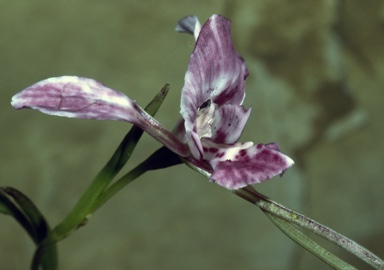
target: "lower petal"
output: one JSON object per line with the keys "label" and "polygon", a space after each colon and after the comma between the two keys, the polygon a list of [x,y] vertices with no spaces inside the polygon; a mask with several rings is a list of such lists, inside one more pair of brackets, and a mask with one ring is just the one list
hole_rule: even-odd
{"label": "lower petal", "polygon": [[[245,149],[236,145],[231,147],[218,149],[214,159],[208,160],[213,169],[213,173],[211,177],[212,181],[228,189],[238,189],[249,185],[263,182],[277,175],[281,175],[290,167],[295,163],[292,159],[276,150],[276,144],[270,145],[262,145],[264,144],[255,145]],[[209,151],[214,152],[211,146]],[[238,149],[233,149],[234,147]]]}

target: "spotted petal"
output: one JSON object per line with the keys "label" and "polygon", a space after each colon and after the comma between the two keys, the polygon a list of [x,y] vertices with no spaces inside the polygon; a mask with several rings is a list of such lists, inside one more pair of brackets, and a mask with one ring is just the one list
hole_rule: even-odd
{"label": "spotted petal", "polygon": [[102,120],[118,120],[130,122],[138,126],[176,153],[182,156],[188,156],[189,152],[184,144],[178,140],[175,136],[163,127],[132,100],[123,94],[107,87],[95,80],[91,79],[73,76],[64,76],[47,79],[39,82],[27,88],[14,96],[11,102],[12,106],[17,109],[29,108],[37,110],[47,114],[75,118],[80,118]]}
{"label": "spotted petal", "polygon": [[277,144],[266,144],[252,145],[252,143],[240,143],[230,146],[229,145],[216,147],[212,145],[206,148],[207,154],[211,156],[209,162],[213,170],[211,180],[228,189],[238,189],[253,184],[263,182],[277,175],[282,174],[290,167],[294,164],[293,160],[278,151],[278,147]]}

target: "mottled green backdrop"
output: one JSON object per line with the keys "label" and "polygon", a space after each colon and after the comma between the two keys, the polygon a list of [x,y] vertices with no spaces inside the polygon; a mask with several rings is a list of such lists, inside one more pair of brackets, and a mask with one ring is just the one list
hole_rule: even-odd
{"label": "mottled green backdrop", "polygon": [[[61,221],[93,177],[107,160],[131,125],[121,122],[103,122],[59,118],[32,111],[14,111],[9,103],[13,94],[38,81],[52,76],[77,75],[93,78],[123,92],[144,106],[166,81],[171,84],[171,91],[156,118],[170,130],[179,117],[179,99],[188,60],[194,45],[192,37],[175,33],[173,28],[179,18],[194,13],[204,22],[214,12],[231,18],[234,43],[247,62],[251,73],[246,85],[247,97],[245,105],[254,107],[242,141],[279,142],[284,152],[295,159],[296,164],[282,179],[276,178],[255,187],[268,196],[298,210],[343,233],[384,257],[384,208],[383,204],[384,138],[383,103],[384,97],[384,5],[382,1],[337,0],[299,1],[262,0],[234,1],[133,1],[54,1],[0,0],[0,186],[14,186],[30,196],[47,217],[52,227]],[[91,218],[87,225],[59,244],[61,269],[328,269],[321,262],[293,244],[256,208],[207,180],[183,165],[166,170],[149,173],[130,185]],[[0,216],[0,269],[27,269],[33,252],[33,243],[10,217]],[[151,138],[145,135],[128,167],[136,164],[160,146]]]}

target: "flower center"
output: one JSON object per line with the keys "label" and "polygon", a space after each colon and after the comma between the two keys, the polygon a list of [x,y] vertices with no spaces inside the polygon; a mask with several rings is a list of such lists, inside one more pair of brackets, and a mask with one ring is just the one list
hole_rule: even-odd
{"label": "flower center", "polygon": [[197,114],[196,122],[197,128],[197,132],[199,136],[199,138],[204,138],[202,137],[210,138],[212,135],[212,129],[211,127],[214,120],[214,116],[217,106],[216,104],[211,101],[211,99],[209,99],[203,103],[199,108]]}

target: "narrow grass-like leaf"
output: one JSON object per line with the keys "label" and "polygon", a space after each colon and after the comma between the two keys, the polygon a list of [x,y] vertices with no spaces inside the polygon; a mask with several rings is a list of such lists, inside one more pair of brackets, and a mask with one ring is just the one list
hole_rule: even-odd
{"label": "narrow grass-like leaf", "polygon": [[36,232],[34,228],[29,220],[25,214],[19,208],[15,203],[15,202],[10,199],[7,194],[4,190],[5,188],[1,187],[0,190],[0,209],[4,209],[0,212],[7,215],[11,215],[24,229],[35,243],[37,243],[37,239]]}
{"label": "narrow grass-like leaf", "polygon": [[114,195],[127,185],[144,173],[148,171],[153,170],[161,169],[183,163],[179,156],[164,146],[163,146],[152,154],[152,155],[118,180],[104,191],[99,197],[94,205],[93,212],[103,205],[106,202]]}
{"label": "narrow grass-like leaf", "polygon": [[[18,190],[14,188],[10,187],[1,188],[0,196],[0,200],[6,205],[9,211],[17,221],[21,224],[31,237],[37,246],[39,246],[40,242],[44,240],[50,230],[49,226],[46,220],[42,214],[32,201],[28,197]],[[57,269],[57,248],[55,243],[50,244],[52,245],[47,246],[39,259],[44,269]],[[13,201],[7,198],[7,196],[11,197]]]}
{"label": "narrow grass-like leaf", "polygon": [[330,266],[335,269],[342,270],[352,270],[356,269],[356,268],[347,263],[324,248],[316,242],[297,229],[294,225],[270,213],[265,210],[263,211],[267,216],[281,231],[295,242],[314,255]]}
{"label": "narrow grass-like leaf", "polygon": [[21,192],[14,188],[10,187],[6,187],[3,191],[13,198],[18,205],[26,215],[36,232],[36,244],[43,240],[46,236],[49,230],[48,224],[46,220],[42,214],[31,200],[25,195]]}

